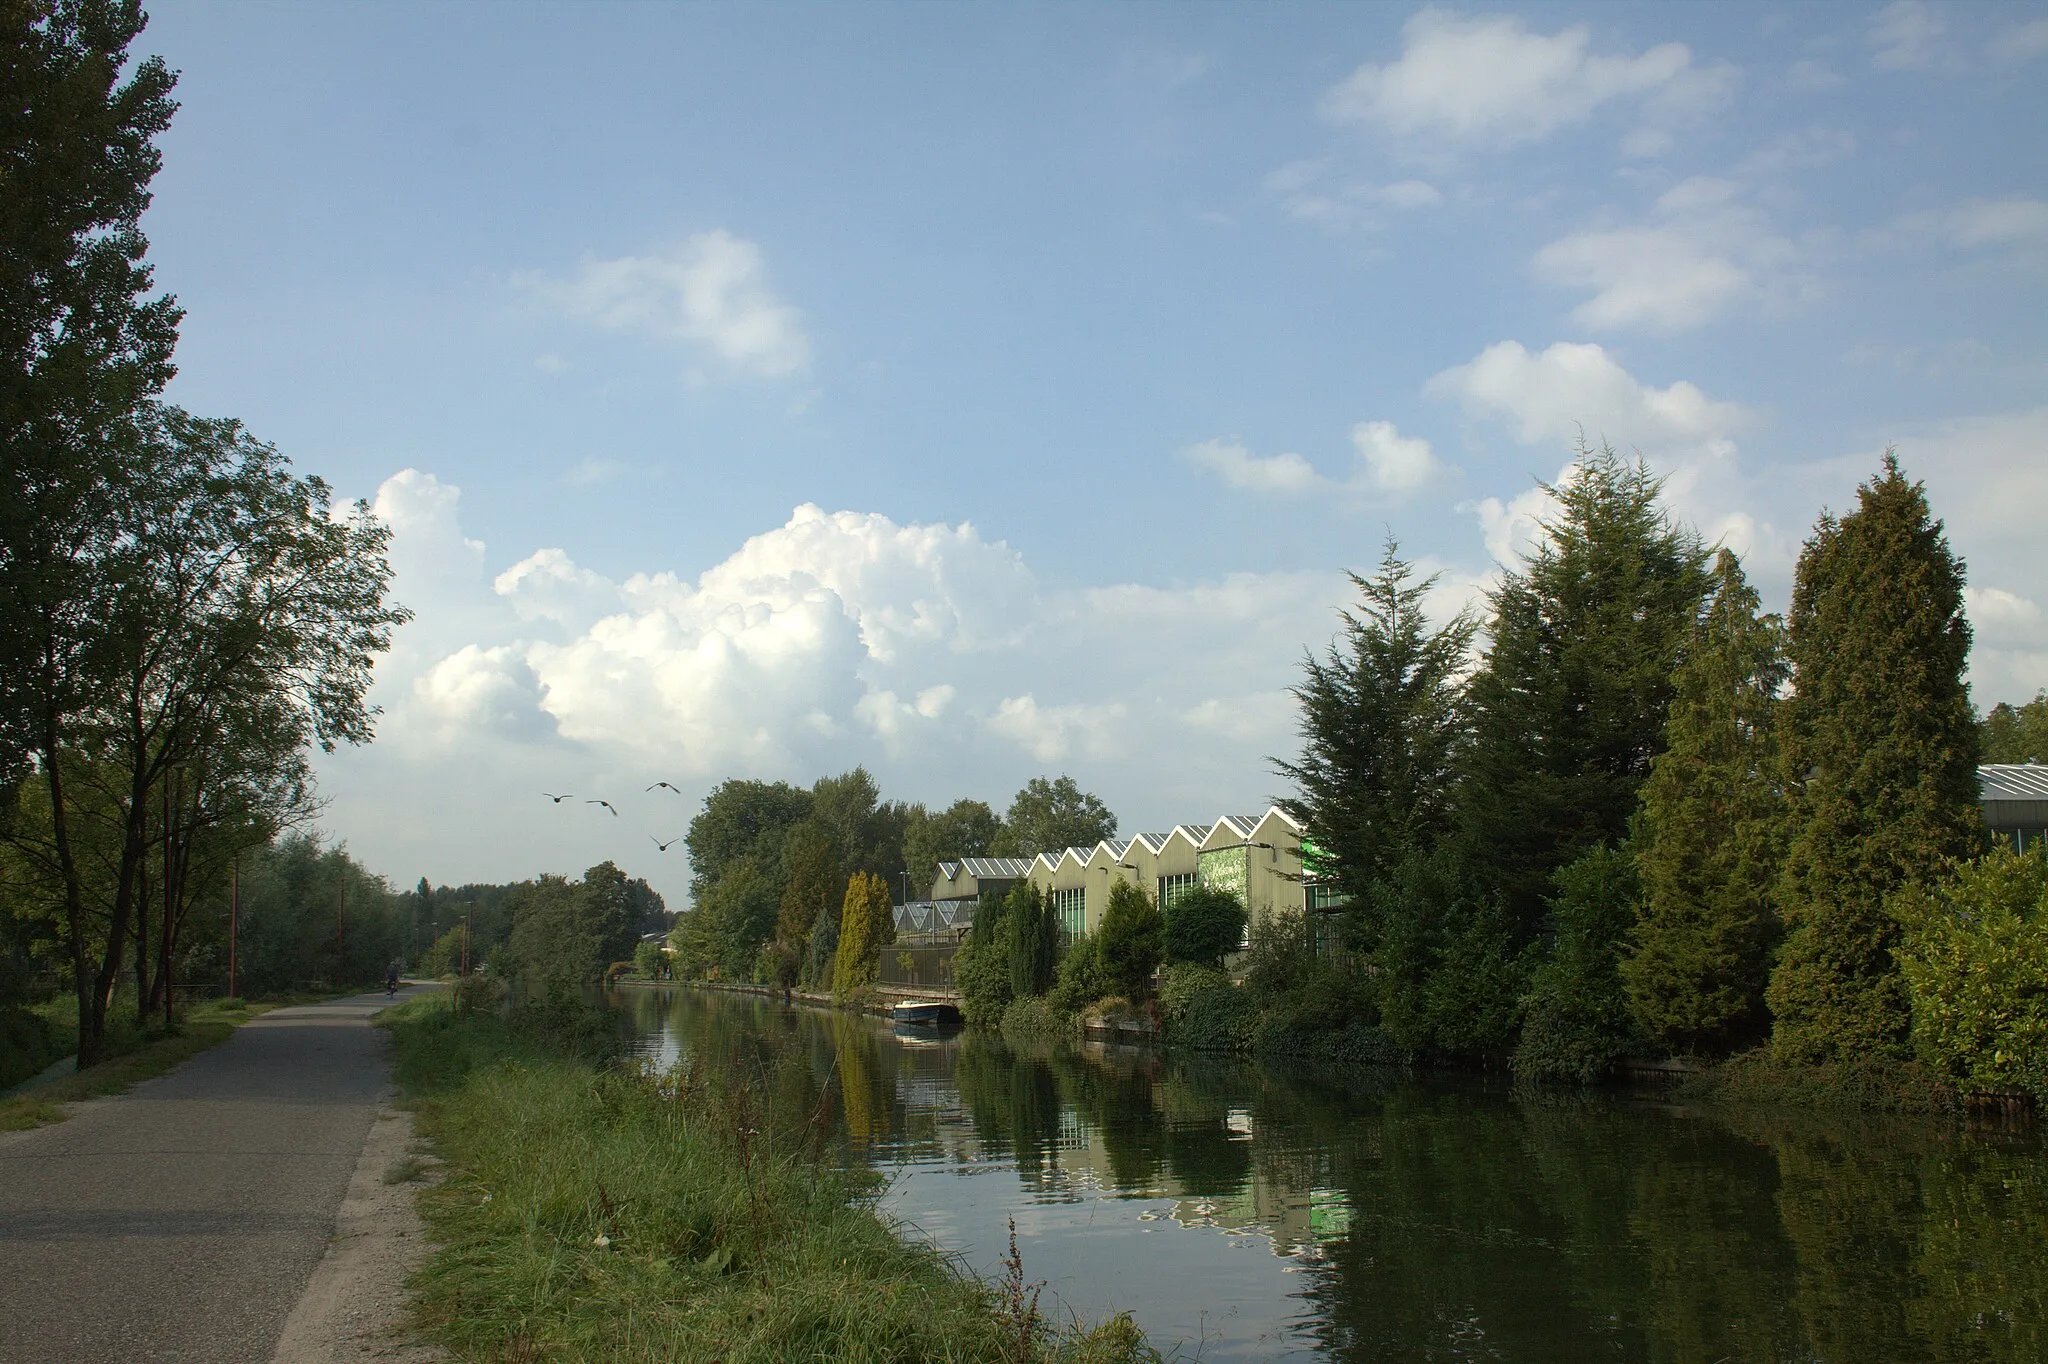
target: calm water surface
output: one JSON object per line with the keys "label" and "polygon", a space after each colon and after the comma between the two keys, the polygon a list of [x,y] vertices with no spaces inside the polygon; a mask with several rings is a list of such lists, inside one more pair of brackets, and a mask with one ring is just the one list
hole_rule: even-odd
{"label": "calm water surface", "polygon": [[1535,1098],[1438,1077],[1360,1074],[1143,1052],[1019,1054],[988,1037],[900,1038],[886,1021],[782,1006],[759,997],[683,989],[621,995],[650,1055],[799,1073],[849,1150],[891,1178],[882,1208],[984,1274],[995,1270],[1014,1216],[1028,1278],[1046,1282],[1060,1309],[1091,1320],[1120,1307],[1180,1359],[1803,1361],[2048,1361],[2048,1155],[2035,1135],[1916,1120],[1698,1111],[1613,1096]]}

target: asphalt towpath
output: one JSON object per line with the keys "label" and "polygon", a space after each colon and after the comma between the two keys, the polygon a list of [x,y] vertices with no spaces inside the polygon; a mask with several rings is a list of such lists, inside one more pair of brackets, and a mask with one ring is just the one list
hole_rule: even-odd
{"label": "asphalt towpath", "polygon": [[246,1362],[269,1360],[337,1229],[337,1217],[381,1110],[389,1120],[390,1076],[385,1037],[368,1020],[391,1002],[380,992],[270,1012],[237,1029],[227,1041],[123,1095],[80,1104],[68,1122],[0,1136],[0,1361],[45,1364],[150,1360]]}

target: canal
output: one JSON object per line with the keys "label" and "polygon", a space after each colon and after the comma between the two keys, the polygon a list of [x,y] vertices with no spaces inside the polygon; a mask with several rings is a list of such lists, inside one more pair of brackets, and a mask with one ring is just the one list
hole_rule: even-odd
{"label": "canal", "polygon": [[985,1274],[996,1272],[1014,1218],[1027,1278],[1046,1282],[1049,1305],[1087,1320],[1128,1309],[1160,1348],[1186,1360],[2040,1361],[2048,1358],[2048,1158],[2035,1134],[1898,1117],[1707,1111],[1617,1095],[1524,1094],[1475,1080],[1310,1067],[1130,1050],[1021,1054],[986,1036],[900,1037],[886,1020],[783,1006],[758,996],[685,989],[621,992],[644,1052],[662,1064],[797,1069],[814,1085],[819,1123],[843,1152],[887,1177],[881,1210]]}

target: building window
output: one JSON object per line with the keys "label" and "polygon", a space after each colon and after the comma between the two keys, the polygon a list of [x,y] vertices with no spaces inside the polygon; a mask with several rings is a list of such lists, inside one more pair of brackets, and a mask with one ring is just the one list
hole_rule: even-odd
{"label": "building window", "polygon": [[1311,912],[1320,912],[1342,908],[1350,903],[1351,897],[1332,883],[1311,883],[1304,886],[1306,907]]}
{"label": "building window", "polygon": [[1064,941],[1071,943],[1085,934],[1085,890],[1081,888],[1055,890],[1051,893]]}
{"label": "building window", "polygon": [[1158,877],[1158,901],[1163,911],[1170,908],[1195,888],[1198,883],[1198,877],[1196,873],[1164,874]]}

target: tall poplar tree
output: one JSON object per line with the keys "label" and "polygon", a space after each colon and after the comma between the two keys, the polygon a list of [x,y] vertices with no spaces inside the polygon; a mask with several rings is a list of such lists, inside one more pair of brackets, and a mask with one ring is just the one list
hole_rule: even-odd
{"label": "tall poplar tree", "polygon": [[1807,1063],[1880,1058],[1902,1053],[1910,1018],[1908,996],[1893,954],[1900,928],[1883,907],[1885,896],[1903,884],[1932,879],[1945,859],[1975,853],[1983,841],[1976,773],[1980,736],[1964,679],[1972,633],[1964,611],[1964,567],[1929,508],[1922,485],[1907,480],[1889,450],[1876,477],[1858,489],[1858,508],[1839,520],[1823,515],[1798,564],[1789,624],[1793,684],[1785,729],[1786,766],[1792,775],[1791,838],[1778,895],[1788,935],[1768,987],[1776,1056]]}
{"label": "tall poplar tree", "polygon": [[1776,921],[1772,897],[1782,861],[1785,800],[1778,736],[1779,694],[1787,677],[1781,621],[1763,614],[1735,554],[1723,548],[1716,559],[1712,595],[1692,631],[1676,674],[1664,752],[1652,762],[1634,842],[1645,899],[1621,970],[1637,1020],[1653,1038],[1685,1051],[1718,1050],[1761,1035],[1765,1025],[1763,997]]}
{"label": "tall poplar tree", "polygon": [[1343,632],[1326,657],[1306,656],[1304,680],[1293,691],[1301,706],[1302,755],[1298,763],[1275,761],[1276,771],[1295,782],[1300,795],[1281,804],[1298,820],[1332,877],[1356,901],[1363,901],[1372,882],[1409,853],[1426,849],[1449,827],[1455,766],[1467,732],[1460,678],[1477,623],[1462,610],[1441,628],[1431,629],[1421,603],[1437,578],[1419,579],[1389,536],[1378,571],[1371,579],[1350,575],[1362,598],[1358,610],[1343,612]]}
{"label": "tall poplar tree", "polygon": [[1523,571],[1508,571],[1491,595],[1490,648],[1468,690],[1474,735],[1457,794],[1467,857],[1498,887],[1524,935],[1533,934],[1544,913],[1551,874],[1589,847],[1622,841],[1653,758],[1662,750],[1674,667],[1707,587],[1709,555],[1695,531],[1673,522],[1660,505],[1660,483],[1643,463],[1583,446],[1568,477],[1550,491],[1560,508]]}

